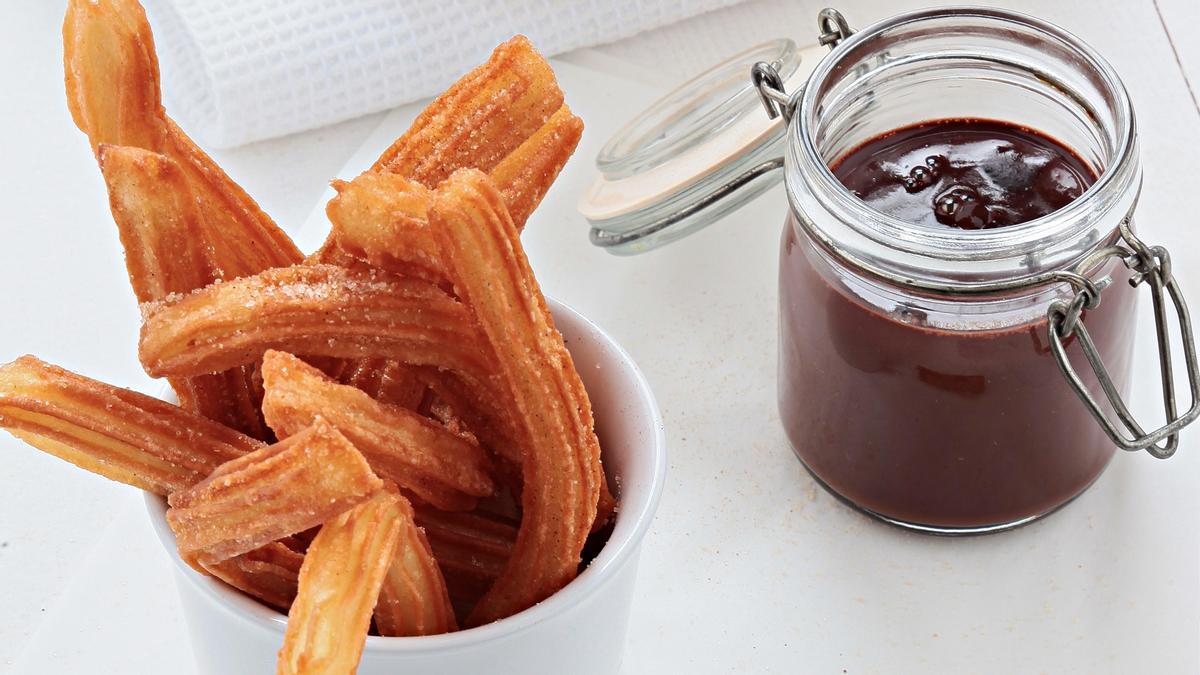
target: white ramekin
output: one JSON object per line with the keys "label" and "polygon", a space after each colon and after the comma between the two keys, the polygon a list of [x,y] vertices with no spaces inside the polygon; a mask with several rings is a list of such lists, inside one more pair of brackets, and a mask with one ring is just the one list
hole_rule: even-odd
{"label": "white ramekin", "polygon": [[[647,382],[629,355],[608,334],[570,308],[549,298],[548,302],[591,398],[606,471],[621,503],[614,529],[606,546],[578,578],[547,600],[514,616],[480,627],[445,635],[405,638],[368,637],[358,671],[359,675],[502,673],[522,674],[547,673],[597,674],[617,672],[622,658],[641,545],[656,510],[663,484],[666,464],[665,435],[661,416]],[[178,558],[174,536],[165,521],[165,500],[149,494],[146,501],[151,521],[171,561],[200,674],[253,675],[274,672],[276,656],[283,640],[286,618],[212,578],[198,574]]]}

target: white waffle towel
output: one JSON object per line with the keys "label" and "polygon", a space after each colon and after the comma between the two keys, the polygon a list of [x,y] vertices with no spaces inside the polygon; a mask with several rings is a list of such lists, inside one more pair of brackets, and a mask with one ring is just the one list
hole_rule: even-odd
{"label": "white waffle towel", "polygon": [[611,41],[735,3],[740,0],[144,0],[154,31],[164,79],[164,97],[171,113],[188,131],[206,145],[222,148],[309,129],[431,96],[485,58],[496,45],[517,33],[526,34],[546,56]]}

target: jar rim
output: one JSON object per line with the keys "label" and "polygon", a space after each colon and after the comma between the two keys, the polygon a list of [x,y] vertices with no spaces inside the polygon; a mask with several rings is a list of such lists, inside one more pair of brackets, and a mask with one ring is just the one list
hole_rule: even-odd
{"label": "jar rim", "polygon": [[[1112,66],[1094,48],[1064,28],[1021,12],[996,8],[964,5],[923,9],[891,16],[850,35],[816,66],[803,92],[789,134],[787,147],[789,198],[796,211],[792,171],[802,163],[810,191],[825,206],[856,217],[852,219],[871,224],[857,231],[886,248],[949,260],[987,260],[1032,252],[1026,249],[1057,243],[1078,233],[1079,223],[1096,210],[1097,195],[1104,195],[1125,182],[1141,180],[1136,165],[1136,131],[1133,108],[1126,88]],[[1014,23],[1060,42],[1081,58],[1081,66],[1097,77],[1106,94],[1112,97],[1112,136],[1116,141],[1110,159],[1101,166],[1097,180],[1076,199],[1056,211],[1023,223],[988,230],[959,230],[952,228],[934,228],[913,224],[877,210],[858,198],[836,177],[820,151],[814,134],[820,119],[822,85],[829,80],[844,57],[863,44],[897,28],[918,22],[968,18]],[[829,238],[817,236],[830,249],[856,267],[870,268]]]}

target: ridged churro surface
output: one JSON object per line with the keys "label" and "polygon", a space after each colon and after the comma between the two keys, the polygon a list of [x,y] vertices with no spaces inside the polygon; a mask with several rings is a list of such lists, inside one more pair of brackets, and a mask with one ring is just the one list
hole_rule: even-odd
{"label": "ridged churro surface", "polygon": [[482,349],[475,323],[463,305],[438,287],[419,280],[404,279],[373,270],[353,270],[327,265],[301,265],[269,270],[258,275],[206,287],[191,294],[146,306],[139,353],[143,365],[151,376],[179,376],[215,372],[257,361],[269,348],[296,354],[344,357],[387,357],[408,363],[451,369],[470,378],[476,385],[489,386],[493,368],[489,353]]}
{"label": "ridged churro surface", "polygon": [[307,427],[320,415],[341,431],[362,454],[380,477],[394,482],[428,502],[443,509],[461,510],[473,508],[474,498],[492,495],[497,488],[490,475],[490,461],[474,439],[451,431],[430,419],[407,409],[378,402],[357,388],[333,382],[318,370],[289,354],[269,350],[264,357],[262,368],[265,390],[263,409],[267,420],[279,437],[287,437]]}
{"label": "ridged churro surface", "polygon": [[439,634],[457,630],[457,622],[444,579],[424,532],[414,521],[413,507],[402,496],[398,503],[399,519],[399,543],[383,582],[374,614],[376,626],[382,636],[414,636]]}
{"label": "ridged churro surface", "polygon": [[277,672],[281,675],[301,675],[354,673],[367,635],[372,613],[400,539],[402,514],[399,495],[380,489],[368,500],[325,523],[308,549],[300,572],[298,593],[290,608],[283,646],[278,655]]}
{"label": "ridged churro surface", "polygon": [[601,480],[599,445],[595,435],[590,403],[569,354],[554,324],[501,196],[486,176],[475,170],[460,170],[435,193],[431,222],[446,259],[457,295],[470,307],[496,355],[499,374],[517,412],[523,443],[522,521],[516,544],[503,573],[474,610],[467,625],[485,624],[521,610],[553,594],[576,576],[583,545],[596,516]]}
{"label": "ridged churro surface", "polygon": [[168,498],[167,520],[175,534],[181,557],[203,566],[220,562],[320,524],[369,498],[382,485],[358,450],[330,424],[318,417],[309,428],[278,443],[221,465],[206,479],[187,489],[172,493]]}
{"label": "ridged churro surface", "polygon": [[0,367],[0,425],[37,448],[100,475],[162,495],[186,488],[208,476],[221,464],[262,448],[262,443],[225,426],[152,397],[87,378],[27,355]]}

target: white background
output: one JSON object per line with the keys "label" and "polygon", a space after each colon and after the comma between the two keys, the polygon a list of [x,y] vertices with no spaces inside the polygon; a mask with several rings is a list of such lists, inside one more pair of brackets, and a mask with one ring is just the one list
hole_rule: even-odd
{"label": "white background", "polygon": [[[591,159],[607,135],[667,85],[742,47],[781,35],[811,43],[818,3],[807,0],[747,3],[599,49],[569,55],[566,61],[609,74],[563,78],[568,100],[589,126],[579,153],[528,227],[525,240],[544,288],[605,327],[632,352],[650,379],[667,417],[671,462],[663,504],[644,551],[625,672],[816,672],[825,673],[1200,672],[1200,429],[1188,434],[1177,458],[1162,463],[1143,455],[1119,456],[1095,487],[1062,512],[1013,534],[949,541],[904,533],[870,522],[821,491],[790,455],[774,405],[776,253],[785,200],[777,189],[715,227],[664,250],[634,259],[616,259],[591,248],[573,202],[592,176]],[[62,91],[60,24],[64,2],[0,0],[0,205],[0,317],[0,361],[28,352],[104,380],[153,393],[157,388],[136,362],[137,317],[101,182],[85,140],[69,120]],[[191,657],[162,551],[155,545],[134,491],[88,474],[4,437],[0,439],[0,669],[18,673],[189,673]],[[1128,85],[1138,112],[1147,182],[1137,216],[1145,239],[1170,246],[1187,295],[1200,304],[1198,164],[1200,115],[1186,78],[1200,84],[1200,4],[1193,0],[1027,0],[998,3],[1038,14],[1078,33],[1110,58]],[[295,231],[317,205],[331,176],[379,150],[387,137],[411,110],[219,153],[215,156],[285,228]],[[849,0],[839,5],[855,25],[929,2]],[[1136,394],[1143,403],[1155,399],[1153,340],[1143,327]]]}

